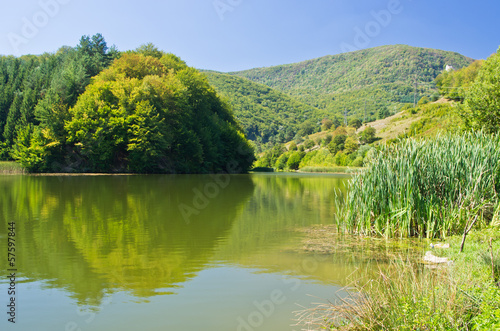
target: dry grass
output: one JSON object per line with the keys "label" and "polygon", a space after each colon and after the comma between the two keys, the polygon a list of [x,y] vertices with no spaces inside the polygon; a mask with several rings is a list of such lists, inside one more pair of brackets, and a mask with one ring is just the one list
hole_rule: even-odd
{"label": "dry grass", "polygon": [[405,260],[400,263],[394,262],[389,269],[380,269],[377,278],[363,283],[354,282],[339,293],[338,301],[333,303],[319,304],[314,308],[300,311],[296,313],[297,326],[301,326],[303,330],[423,330],[446,329],[453,330],[468,329],[470,313],[474,308],[474,301],[463,293],[460,286],[453,280],[449,269],[425,269],[419,264]]}

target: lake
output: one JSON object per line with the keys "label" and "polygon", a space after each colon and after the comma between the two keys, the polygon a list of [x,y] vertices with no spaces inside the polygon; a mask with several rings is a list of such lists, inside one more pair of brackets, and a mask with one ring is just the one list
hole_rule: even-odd
{"label": "lake", "polygon": [[[119,330],[123,331],[152,330],[274,330],[301,330],[294,326],[294,312],[345,295],[341,288],[350,282],[349,276],[356,270],[375,270],[382,259],[372,258],[372,253],[362,253],[363,247],[327,254],[309,253],[303,250],[304,229],[316,224],[334,224],[334,202],[345,194],[348,176],[341,175],[277,174],[252,174],[246,175],[70,176],[0,176],[0,197],[2,268],[3,272],[0,284],[0,304],[3,308],[0,330],[73,330]],[[7,239],[9,222],[15,222],[16,274],[16,325],[7,322],[8,287]]]}

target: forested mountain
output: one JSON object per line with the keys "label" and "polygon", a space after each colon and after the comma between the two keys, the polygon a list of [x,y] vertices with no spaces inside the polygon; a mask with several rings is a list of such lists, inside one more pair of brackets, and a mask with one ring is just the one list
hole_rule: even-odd
{"label": "forested mountain", "polygon": [[248,139],[255,141],[258,145],[269,142],[273,143],[290,141],[298,134],[303,136],[312,133],[324,117],[328,117],[330,114],[297,100],[293,97],[261,84],[255,83],[247,79],[215,72],[205,72],[206,77],[219,94],[231,104],[235,116],[244,129]]}
{"label": "forested mountain", "polygon": [[[320,131],[322,124],[335,127],[355,120],[368,122],[388,116],[401,110],[403,105],[427,96],[431,101],[439,96],[434,79],[440,74],[443,79],[438,79],[442,93],[462,81],[462,75],[442,74],[446,64],[457,69],[468,66],[473,60],[456,53],[400,45],[386,46],[320,58],[299,63],[266,68],[260,68],[226,74],[208,71],[201,74],[188,66],[177,57],[160,51],[149,43],[133,51],[121,52],[108,47],[101,34],[91,37],[84,36],[76,47],[63,47],[55,53],[37,56],[7,57],[0,56],[0,160],[17,159],[32,171],[100,171],[163,172],[204,172],[221,171],[228,158],[238,160],[242,169],[247,168],[251,158],[233,153],[237,150],[252,153],[246,139],[254,140],[258,151],[295,139],[299,141],[310,134]],[[470,71],[463,70],[464,78]]]}
{"label": "forested mountain", "polygon": [[[436,91],[434,80],[448,64],[457,69],[467,66],[474,61],[457,53],[425,48],[419,48],[403,45],[385,46],[325,57],[297,63],[229,73],[236,76],[243,77],[286,93],[316,108],[337,114],[342,114],[347,110],[349,116],[354,116],[367,121],[385,117],[398,110],[402,103],[413,103],[415,87],[417,81],[417,101],[423,96],[431,97]],[[365,108],[368,113],[365,120]]]}
{"label": "forested mountain", "polygon": [[253,150],[244,136],[228,105],[219,98],[204,76],[174,55],[161,52],[151,45],[146,45],[134,51],[119,53],[109,48],[101,34],[90,37],[83,37],[76,48],[64,47],[54,54],[45,54],[41,56],[0,57],[0,156],[4,159],[14,158],[30,172],[114,172],[169,173],[245,172],[254,160]]}

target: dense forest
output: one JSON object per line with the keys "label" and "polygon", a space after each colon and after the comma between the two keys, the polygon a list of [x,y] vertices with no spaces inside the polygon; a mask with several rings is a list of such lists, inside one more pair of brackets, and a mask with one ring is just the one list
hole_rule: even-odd
{"label": "dense forest", "polygon": [[335,128],[355,120],[367,123],[393,115],[421,100],[436,101],[444,92],[436,87],[435,78],[441,74],[447,65],[457,69],[468,66],[473,60],[456,53],[400,45],[380,47],[316,59],[299,63],[266,68],[260,68],[226,74],[212,71],[204,72],[210,82],[221,96],[225,97],[232,106],[235,114],[250,140],[254,141],[258,152],[269,150],[278,144],[282,144],[294,140],[306,139],[308,135],[321,131],[324,119],[332,121]]}
{"label": "dense forest", "polygon": [[327,112],[308,105],[284,93],[261,84],[256,83],[244,78],[213,72],[204,72],[210,83],[231,105],[237,119],[244,129],[248,139],[256,142],[257,146],[268,143],[273,145],[290,141],[297,136],[302,137],[318,131],[322,119],[329,116]]}
{"label": "dense forest", "polygon": [[171,173],[241,172],[248,170],[254,160],[252,148],[244,136],[243,130],[235,120],[229,105],[221,100],[203,75],[188,66],[176,56],[162,52],[149,44],[132,51],[120,53],[108,47],[103,37],[99,34],[92,37],[83,37],[76,48],[64,47],[54,54],[45,54],[40,56],[0,57],[0,155],[3,160],[11,158],[20,162],[30,172],[114,172]]}
{"label": "dense forest", "polygon": [[[257,167],[272,168],[277,170],[325,171],[336,171],[336,167],[354,166],[361,167],[371,163],[381,144],[399,144],[407,138],[433,137],[441,133],[460,133],[465,131],[480,130],[492,133],[498,132],[500,125],[498,75],[500,65],[498,52],[485,61],[476,61],[466,67],[457,70],[449,68],[438,75],[435,81],[443,98],[435,102],[424,95],[415,106],[408,104],[402,107],[400,113],[387,121],[382,131],[378,132],[368,125],[360,129],[362,123],[355,118],[350,120],[347,125],[336,126],[332,121],[322,120],[324,132],[297,139],[287,144],[278,144],[263,153],[256,163]],[[387,134],[387,130],[396,133]]]}
{"label": "dense forest", "polygon": [[260,68],[230,73],[268,86],[298,98],[302,102],[337,115],[343,116],[346,111],[349,117],[355,116],[367,122],[393,114],[405,103],[413,103],[415,96],[415,81],[417,85],[417,101],[424,96],[437,98],[434,80],[442,72],[446,65],[450,65],[457,69],[468,66],[473,60],[457,53],[402,45],[392,45],[329,56],[298,63],[265,68]]}
{"label": "dense forest", "polygon": [[[227,171],[228,162],[235,161],[237,165],[233,170],[245,171],[252,165],[254,152],[268,152],[258,165],[292,170],[314,165],[364,165],[367,161],[368,144],[376,140],[374,130],[355,132],[362,124],[387,117],[402,110],[415,113],[422,109],[451,109],[450,106],[422,106],[443,96],[462,103],[484,63],[450,52],[399,45],[381,47],[321,58],[300,63],[225,74],[211,71],[198,72],[173,55],[162,52],[150,43],[132,51],[121,52],[109,47],[101,34],[84,36],[76,47],[63,47],[53,54],[0,57],[0,160],[16,160],[31,172],[111,172],[182,173]],[[431,121],[420,120],[405,136],[425,131]],[[323,130],[331,131],[320,139],[309,139],[310,135]],[[297,150],[282,145],[293,140]],[[443,71],[446,65],[450,65],[457,70]],[[418,102],[418,108],[412,108],[413,102]],[[306,159],[304,151],[312,152]]]}

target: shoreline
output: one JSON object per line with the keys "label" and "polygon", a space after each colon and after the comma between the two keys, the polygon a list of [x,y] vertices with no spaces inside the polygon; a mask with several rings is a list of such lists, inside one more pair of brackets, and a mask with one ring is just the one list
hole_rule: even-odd
{"label": "shoreline", "polygon": [[[471,231],[467,239],[464,252],[459,251],[462,235],[448,236],[445,241],[422,239],[416,240],[411,238],[393,239],[360,236],[338,233],[336,225],[316,225],[297,230],[305,234],[297,250],[303,253],[325,255],[349,254],[354,259],[363,259],[371,251],[368,255],[376,264],[378,260],[372,252],[381,251],[381,262],[378,273],[371,275],[356,275],[345,289],[349,292],[348,298],[341,304],[321,303],[300,312],[300,325],[318,325],[325,329],[331,330],[372,329],[366,326],[381,326],[385,329],[398,329],[403,325],[418,328],[431,325],[441,329],[500,329],[499,310],[500,306],[500,227],[496,226]],[[430,256],[434,257],[440,261],[425,260]],[[338,237],[348,238],[344,244]],[[360,300],[360,294],[365,294],[361,298],[369,298]],[[389,258],[384,260],[383,255]],[[379,302],[385,303],[382,307]]]}

